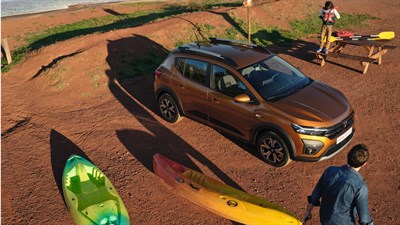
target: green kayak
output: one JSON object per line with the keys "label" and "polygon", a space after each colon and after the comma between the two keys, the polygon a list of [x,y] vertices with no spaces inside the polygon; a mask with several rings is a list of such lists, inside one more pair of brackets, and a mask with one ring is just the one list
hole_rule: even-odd
{"label": "green kayak", "polygon": [[68,208],[74,220],[77,225],[129,225],[130,223],[128,213],[124,204],[113,185],[109,180],[95,165],[83,158],[77,155],[72,155],[68,160],[64,169],[62,183],[64,198]]}

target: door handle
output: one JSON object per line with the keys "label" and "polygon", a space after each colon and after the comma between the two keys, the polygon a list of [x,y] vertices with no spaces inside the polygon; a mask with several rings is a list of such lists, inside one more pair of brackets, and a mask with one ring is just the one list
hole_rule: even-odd
{"label": "door handle", "polygon": [[208,100],[211,102],[219,103],[219,101],[213,97],[209,97]]}
{"label": "door handle", "polygon": [[179,83],[178,85],[180,87],[178,88],[185,89],[185,85],[184,87],[183,85]]}

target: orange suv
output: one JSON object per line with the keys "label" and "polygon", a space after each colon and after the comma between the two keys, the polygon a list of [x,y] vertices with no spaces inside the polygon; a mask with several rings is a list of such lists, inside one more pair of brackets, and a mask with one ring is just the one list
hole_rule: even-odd
{"label": "orange suv", "polygon": [[339,91],[329,86],[308,77],[284,60],[263,47],[249,43],[224,39],[211,38],[208,42],[191,43],[174,49],[155,72],[154,92],[159,106],[161,117],[167,121],[173,123],[178,122],[182,116],[186,116],[210,126],[219,131],[223,132],[250,143],[255,147],[261,159],[273,166],[280,167],[288,164],[291,160],[308,161],[319,161],[332,157],[345,147],[352,140],[354,133],[353,123],[354,119],[354,112],[344,95]]}

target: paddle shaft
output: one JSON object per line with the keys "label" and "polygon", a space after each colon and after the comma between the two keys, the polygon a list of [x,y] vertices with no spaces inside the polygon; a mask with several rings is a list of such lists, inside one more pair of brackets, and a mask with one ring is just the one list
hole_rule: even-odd
{"label": "paddle shaft", "polygon": [[330,36],[329,41],[332,42],[339,40],[375,40],[386,39],[390,39],[394,38],[395,35],[394,32],[390,31],[387,31],[383,32],[378,33],[380,34],[374,35],[355,35],[347,37],[336,37]]}

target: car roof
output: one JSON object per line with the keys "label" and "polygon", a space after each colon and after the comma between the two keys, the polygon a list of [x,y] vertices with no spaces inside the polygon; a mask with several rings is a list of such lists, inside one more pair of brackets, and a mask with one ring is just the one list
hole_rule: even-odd
{"label": "car roof", "polygon": [[218,58],[226,63],[230,64],[237,69],[241,69],[242,68],[258,62],[267,58],[273,54],[269,50],[261,46],[249,43],[224,39],[219,39],[211,38],[209,42],[200,42],[187,44],[180,47],[178,51],[182,52],[191,53],[199,55],[208,56]]}

